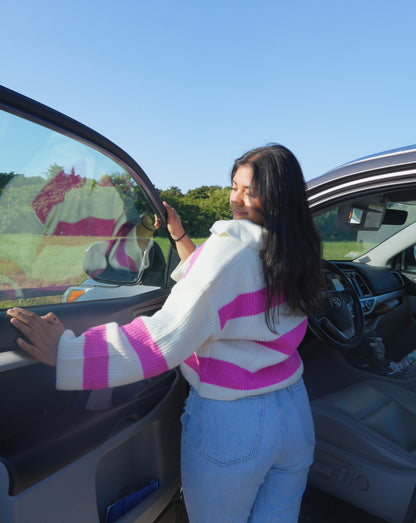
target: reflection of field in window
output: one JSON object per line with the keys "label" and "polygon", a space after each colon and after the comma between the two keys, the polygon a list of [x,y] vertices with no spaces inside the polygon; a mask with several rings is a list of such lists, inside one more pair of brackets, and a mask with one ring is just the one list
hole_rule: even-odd
{"label": "reflection of field in window", "polygon": [[93,243],[102,240],[109,240],[109,238],[70,236],[61,237],[26,234],[2,234],[0,238],[0,294],[1,306],[40,304],[45,303],[60,303],[64,292],[68,286],[80,284],[88,277],[83,270],[83,262],[86,248]]}
{"label": "reflection of field in window", "polygon": [[[80,284],[88,278],[83,269],[85,251],[89,245],[99,241],[107,241],[113,239],[106,237],[67,236],[63,237],[31,234],[0,234],[0,308],[5,308],[13,306],[31,306],[61,303],[63,294],[68,287]],[[167,261],[171,241],[167,238],[156,237],[155,240],[159,245]],[[194,243],[198,245],[204,242],[206,238],[193,238]]]}
{"label": "reflection of field in window", "polygon": [[349,242],[336,241],[332,242],[323,242],[323,258],[330,260],[340,260],[353,259],[375,247],[376,243],[364,242],[357,242],[351,241]]}

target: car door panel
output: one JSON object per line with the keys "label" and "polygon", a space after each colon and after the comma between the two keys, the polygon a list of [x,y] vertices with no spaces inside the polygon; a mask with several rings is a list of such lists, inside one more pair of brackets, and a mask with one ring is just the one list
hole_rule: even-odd
{"label": "car door panel", "polygon": [[42,417],[29,424],[26,419],[24,430],[17,431],[0,446],[1,458],[8,468],[11,480],[9,494],[14,496],[69,464],[107,440],[111,434],[122,431],[124,422],[132,422],[143,418],[152,411],[168,392],[177,376],[170,371],[165,377],[147,381],[146,387],[136,387],[137,392],[128,396],[120,403],[101,410],[86,410],[84,403],[86,397],[79,393],[66,395],[65,401],[73,399],[71,408],[65,408],[61,402],[59,409],[51,409],[42,413]]}
{"label": "car door panel", "polygon": [[[3,514],[14,513],[12,521],[27,522],[35,509],[37,521],[88,522],[104,520],[106,507],[122,496],[124,492],[137,489],[157,478],[161,485],[153,494],[152,503],[136,507],[125,521],[153,521],[146,516],[149,510],[155,517],[164,509],[167,491],[172,498],[178,486],[178,453],[174,451],[179,445],[179,418],[184,391],[183,381],[175,370],[151,387],[154,393],[135,400],[134,404],[125,404],[109,411],[94,412],[73,411],[70,417],[60,415],[36,427],[34,440],[28,441],[33,434],[29,431],[23,437],[24,451],[19,440],[9,448],[0,468],[0,497]],[[67,432],[76,417],[77,421],[73,431]]]}

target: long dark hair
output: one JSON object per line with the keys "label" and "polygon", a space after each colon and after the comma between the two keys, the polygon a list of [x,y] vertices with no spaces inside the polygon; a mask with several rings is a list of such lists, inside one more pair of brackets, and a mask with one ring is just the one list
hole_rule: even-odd
{"label": "long dark hair", "polygon": [[306,198],[305,183],[301,168],[296,158],[290,150],[280,145],[270,145],[251,150],[235,161],[231,175],[232,180],[238,168],[242,166],[250,166],[253,172],[252,185],[253,191],[258,195],[263,209],[265,233],[264,242],[260,253],[267,290],[266,321],[270,330],[276,332],[275,326],[278,320],[275,312],[279,309],[273,306],[281,296],[293,313],[308,315],[312,312],[319,310],[321,303],[321,292],[324,287],[321,260],[321,242],[313,222]]}

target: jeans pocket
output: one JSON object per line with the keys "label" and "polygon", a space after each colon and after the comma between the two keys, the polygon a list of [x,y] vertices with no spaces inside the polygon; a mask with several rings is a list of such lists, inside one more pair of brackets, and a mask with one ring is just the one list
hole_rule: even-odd
{"label": "jeans pocket", "polygon": [[308,395],[302,379],[301,378],[298,382],[288,388],[288,392],[298,415],[300,423],[303,429],[304,436],[307,443],[313,445],[315,444],[315,434],[313,420]]}
{"label": "jeans pocket", "polygon": [[264,419],[264,396],[255,396],[231,401],[222,401],[205,399],[200,403],[199,436],[199,451],[206,458],[220,466],[228,466],[249,461],[255,458],[258,451]]}

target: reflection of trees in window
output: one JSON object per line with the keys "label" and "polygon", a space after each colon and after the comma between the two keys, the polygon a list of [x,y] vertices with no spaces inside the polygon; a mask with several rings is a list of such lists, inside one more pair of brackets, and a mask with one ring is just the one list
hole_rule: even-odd
{"label": "reflection of trees in window", "polygon": [[4,188],[16,175],[16,173],[14,173],[13,171],[8,173],[0,172],[0,196]]}

